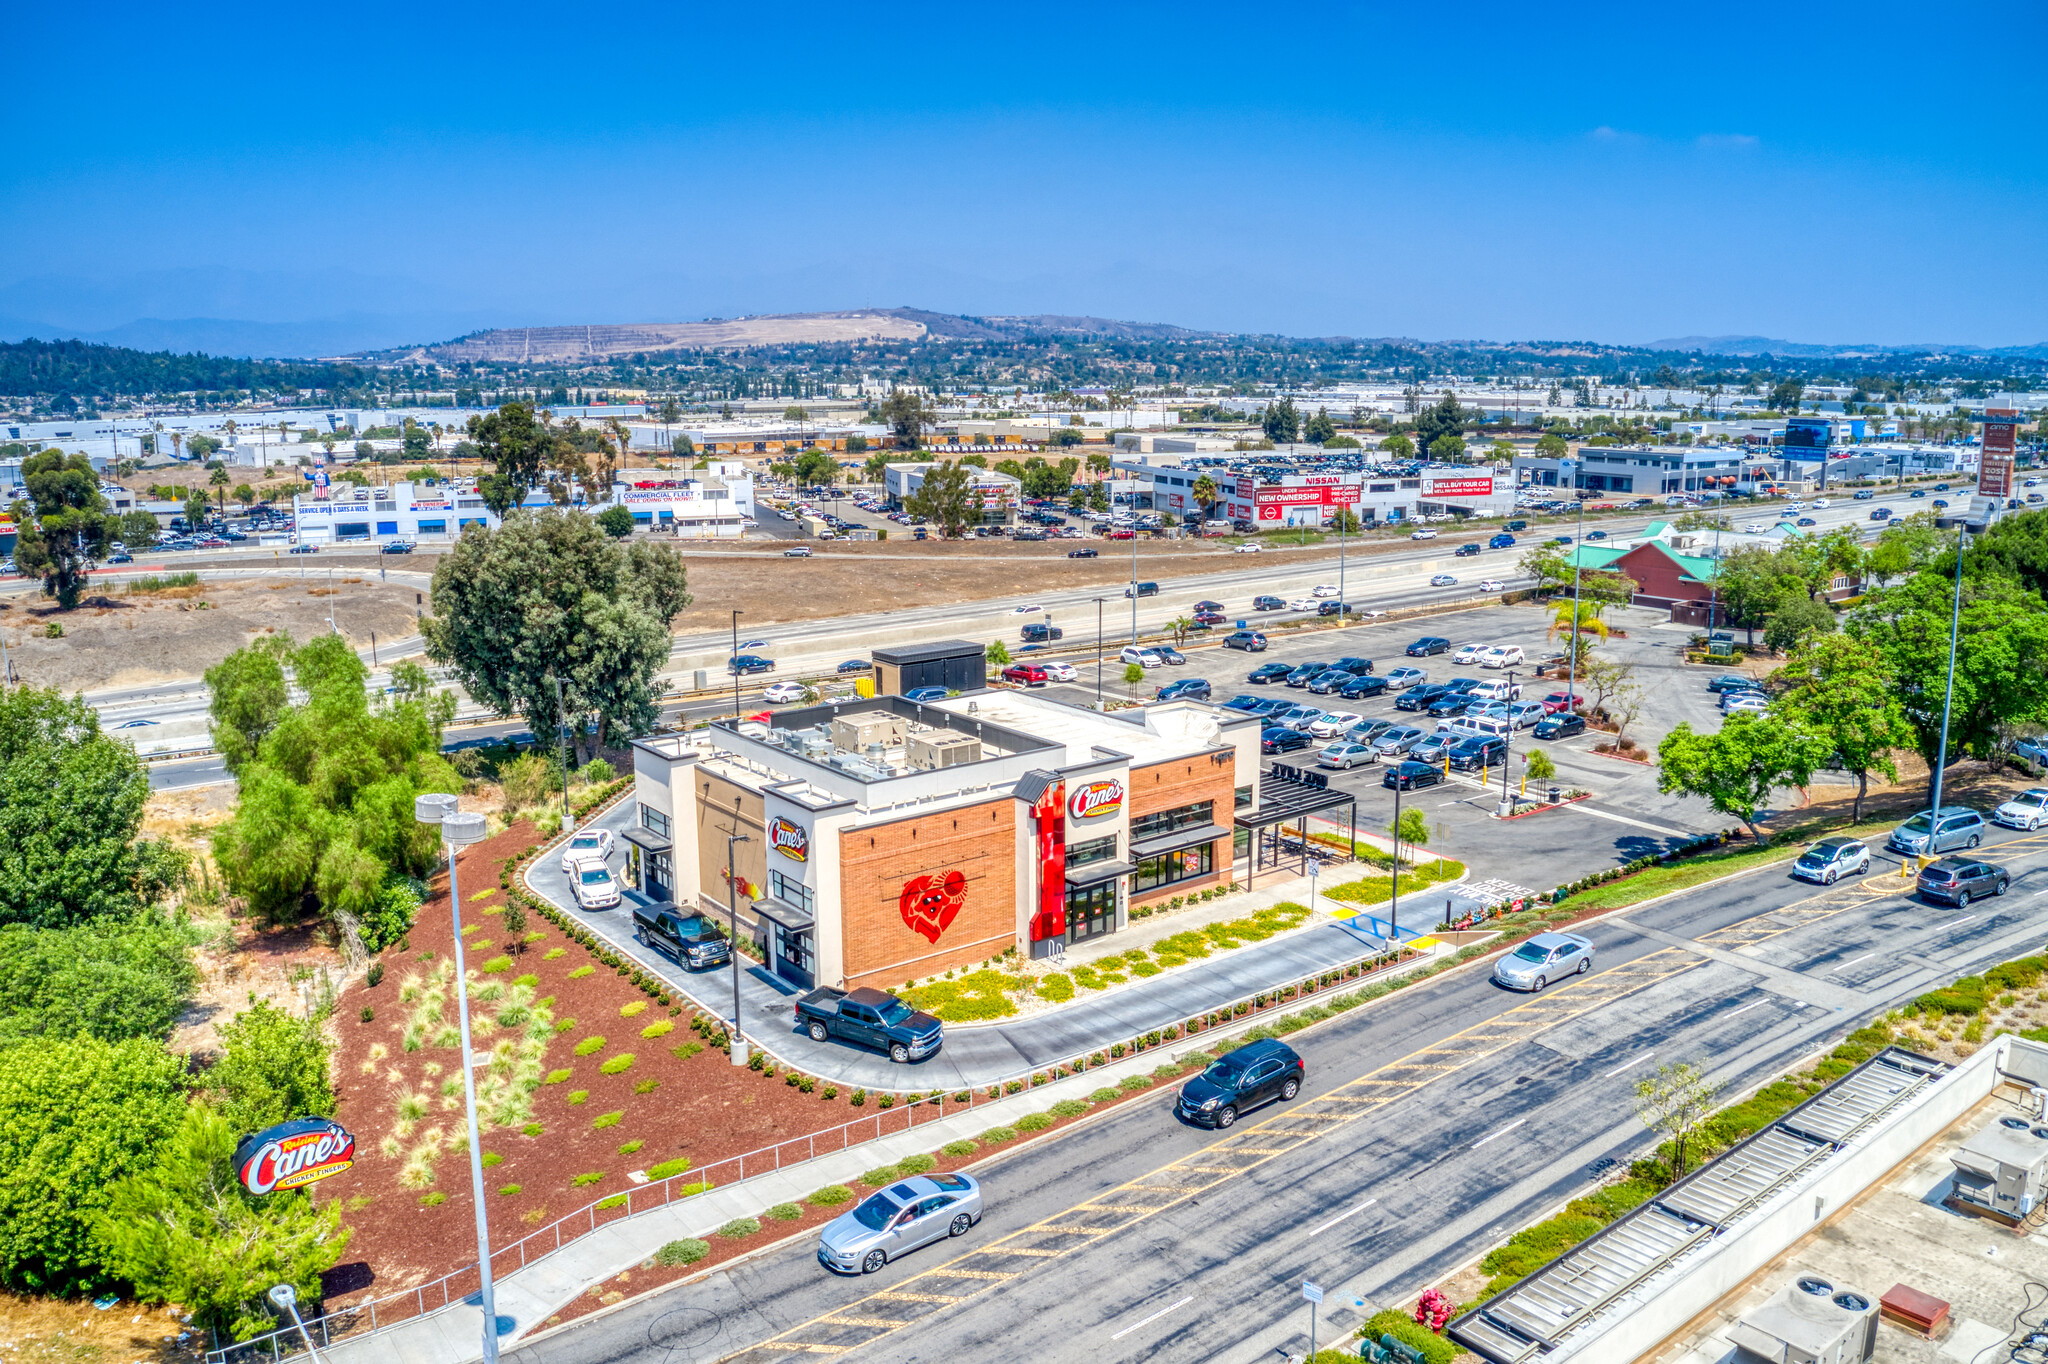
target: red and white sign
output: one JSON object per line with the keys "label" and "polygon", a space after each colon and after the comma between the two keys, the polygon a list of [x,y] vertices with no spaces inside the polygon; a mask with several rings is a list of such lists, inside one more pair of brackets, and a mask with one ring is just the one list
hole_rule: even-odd
{"label": "red and white sign", "polygon": [[905,924],[934,945],[958,915],[964,903],[967,886],[964,874],[957,869],[915,877],[904,883],[899,896],[899,913]]}
{"label": "red and white sign", "polygon": [[355,1138],[337,1123],[324,1118],[304,1118],[274,1126],[244,1139],[234,1155],[240,1181],[252,1194],[263,1195],[276,1191],[296,1189],[346,1171],[352,1166]]}
{"label": "red and white sign", "polygon": [[1120,809],[1125,797],[1125,785],[1118,779],[1104,779],[1077,788],[1069,802],[1069,812],[1074,819],[1099,817],[1115,813]]}
{"label": "red and white sign", "polygon": [[1494,484],[1492,475],[1461,475],[1454,476],[1424,476],[1422,490],[1424,498],[1449,497],[1486,497],[1492,495]]}
{"label": "red and white sign", "polygon": [[781,816],[777,816],[768,823],[767,833],[770,846],[783,855],[798,862],[806,862],[808,853],[808,833],[803,827]]}
{"label": "red and white sign", "polygon": [[1979,468],[1978,493],[1984,497],[2008,498],[2012,495],[2013,473],[2017,431],[2020,415],[2017,409],[1987,408],[1985,412]]}

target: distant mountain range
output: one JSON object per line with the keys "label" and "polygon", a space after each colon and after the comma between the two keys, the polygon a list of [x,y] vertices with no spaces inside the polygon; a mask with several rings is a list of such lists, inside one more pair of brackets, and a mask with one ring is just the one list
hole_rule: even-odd
{"label": "distant mountain range", "polygon": [[2048,358],[2048,343],[1993,348],[1948,344],[1885,345],[1874,343],[1839,345],[1812,344],[1757,336],[1693,336],[1646,342],[1643,348],[1652,351],[1671,351],[1740,357],[1768,355],[1790,358],[1830,359],[1907,354],[1977,355]]}

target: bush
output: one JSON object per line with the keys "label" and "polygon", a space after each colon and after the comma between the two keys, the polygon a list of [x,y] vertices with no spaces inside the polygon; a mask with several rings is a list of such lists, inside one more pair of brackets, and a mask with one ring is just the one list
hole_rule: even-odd
{"label": "bush", "polygon": [[1072,979],[1066,974],[1053,973],[1043,977],[1036,983],[1036,992],[1041,998],[1050,1002],[1064,1002],[1074,998],[1074,987]]}
{"label": "bush", "polygon": [[938,1163],[936,1158],[926,1153],[916,1153],[906,1157],[899,1163],[898,1168],[905,1175],[923,1174],[935,1168]]}
{"label": "bush", "polygon": [[595,1206],[596,1211],[602,1211],[623,1206],[629,1201],[627,1194],[622,1193],[609,1196],[599,1201]]}
{"label": "bush", "polygon": [[740,1217],[727,1222],[719,1228],[716,1234],[731,1239],[738,1239],[761,1231],[761,1224],[757,1219],[750,1217]]}
{"label": "bush", "polygon": [[318,1019],[298,1019],[262,1000],[219,1029],[226,1052],[207,1074],[206,1085],[220,1096],[221,1113],[238,1132],[252,1133],[290,1118],[333,1115],[337,1104],[328,1077],[329,1049]]}
{"label": "bush", "polygon": [[690,1158],[679,1158],[661,1163],[649,1168],[646,1172],[650,1180],[666,1179],[686,1172],[693,1167]]}
{"label": "bush", "polygon": [[1121,1091],[1114,1088],[1104,1087],[1093,1091],[1090,1096],[1090,1102],[1100,1104],[1113,1101],[1121,1096]]}
{"label": "bush", "polygon": [[592,1122],[592,1127],[596,1130],[603,1130],[617,1125],[623,1118],[623,1111],[614,1111],[600,1116]]}
{"label": "bush", "polygon": [[631,1140],[620,1145],[617,1150],[620,1155],[630,1155],[636,1153],[646,1144],[641,1140]]}
{"label": "bush", "polygon": [[516,1195],[523,1191],[523,1186],[519,1184],[514,1183],[501,1186],[496,1190],[501,1195]]}
{"label": "bush", "polygon": [[655,1039],[666,1035],[674,1029],[673,1021],[661,1020],[646,1026],[641,1032],[641,1036],[646,1039]]}
{"label": "bush", "polygon": [[1130,1075],[1125,1077],[1118,1082],[1121,1089],[1128,1092],[1134,1092],[1151,1086],[1153,1082],[1149,1077],[1141,1075]]}
{"label": "bush", "polygon": [[807,1196],[806,1201],[820,1208],[839,1206],[851,1201],[855,1196],[854,1191],[846,1186],[836,1184],[821,1187]]}
{"label": "bush", "polygon": [[574,1187],[586,1187],[600,1181],[606,1176],[601,1172],[593,1172],[576,1175],[571,1182]]}
{"label": "bush", "polygon": [[598,785],[608,783],[616,779],[614,769],[608,761],[599,758],[590,760],[580,771],[579,775],[587,784]]}
{"label": "bush", "polygon": [[1080,1100],[1064,1099],[1053,1104],[1049,1111],[1054,1115],[1060,1117],[1067,1117],[1076,1116],[1087,1111],[1090,1105]]}
{"label": "bush", "polygon": [[861,1182],[873,1188],[881,1188],[893,1183],[901,1177],[902,1171],[898,1165],[890,1165],[866,1171],[860,1178]]}
{"label": "bush", "polygon": [[768,1215],[778,1220],[790,1221],[800,1219],[803,1215],[803,1209],[797,1203],[782,1203],[772,1206],[768,1211]]}
{"label": "bush", "polygon": [[655,1252],[654,1258],[657,1264],[666,1267],[679,1267],[693,1264],[709,1255],[711,1247],[707,1241],[691,1238],[683,1238],[666,1243]]}
{"label": "bush", "polygon": [[1042,1112],[1022,1115],[1013,1124],[1019,1132],[1035,1132],[1045,1130],[1054,1124],[1055,1119],[1051,1114]]}
{"label": "bush", "polygon": [[594,1035],[584,1039],[578,1043],[574,1049],[575,1054],[580,1057],[586,1057],[602,1050],[607,1043],[607,1039],[601,1035]]}
{"label": "bush", "polygon": [[961,1157],[970,1154],[978,1148],[978,1144],[970,1139],[959,1139],[946,1144],[941,1148],[942,1154],[951,1157]]}
{"label": "bush", "polygon": [[1481,1269],[1494,1277],[1480,1297],[1490,1297],[1540,1268],[1600,1230],[1605,1223],[1601,1217],[1567,1213],[1538,1223],[1514,1234],[1506,1244],[1489,1253],[1481,1262]]}
{"label": "bush", "polygon": [[1000,1126],[989,1129],[980,1135],[979,1140],[984,1143],[993,1145],[1005,1143],[1017,1139],[1018,1133],[1014,1127],[1004,1126]]}
{"label": "bush", "polygon": [[550,1085],[561,1083],[573,1077],[573,1071],[569,1069],[556,1069],[548,1073],[542,1083]]}
{"label": "bush", "polygon": [[490,959],[484,963],[481,969],[486,974],[501,974],[509,971],[512,965],[512,957],[505,955],[500,955]]}
{"label": "bush", "polygon": [[645,1011],[649,1006],[649,1002],[644,999],[632,1001],[620,1008],[619,1012],[622,1017],[632,1018]]}
{"label": "bush", "polygon": [[581,1105],[587,1101],[588,1095],[588,1090],[577,1090],[569,1093],[565,1102],[573,1106]]}
{"label": "bush", "polygon": [[1386,1333],[1421,1352],[1425,1364],[1450,1364],[1463,1352],[1457,1344],[1428,1330],[1400,1311],[1389,1309],[1374,1314],[1365,1324],[1362,1330],[1363,1337],[1377,1342]]}
{"label": "bush", "polygon": [[634,1053],[621,1053],[606,1060],[599,1068],[604,1075],[614,1075],[622,1073],[633,1065],[636,1059]]}

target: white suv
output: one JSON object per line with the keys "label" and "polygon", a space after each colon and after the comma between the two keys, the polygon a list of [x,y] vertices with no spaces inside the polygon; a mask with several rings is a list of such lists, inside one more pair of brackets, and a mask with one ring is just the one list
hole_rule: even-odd
{"label": "white suv", "polygon": [[1511,666],[1520,665],[1523,661],[1523,651],[1520,646],[1506,645],[1493,647],[1480,656],[1479,661],[1481,666],[1488,669],[1498,669]]}
{"label": "white suv", "polygon": [[1164,663],[1163,657],[1154,649],[1135,646],[1124,646],[1120,654],[1120,661],[1126,663],[1136,663],[1147,669],[1161,667]]}
{"label": "white suv", "polygon": [[622,898],[617,883],[606,866],[601,862],[589,861],[581,864],[570,874],[571,886],[577,905],[586,911],[612,908],[620,904]]}

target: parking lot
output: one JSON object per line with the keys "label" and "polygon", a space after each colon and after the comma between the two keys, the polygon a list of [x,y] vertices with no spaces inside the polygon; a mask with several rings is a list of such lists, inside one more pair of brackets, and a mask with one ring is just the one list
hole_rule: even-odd
{"label": "parking lot", "polygon": [[[1558,768],[1558,783],[1592,791],[1593,799],[1506,821],[1496,818],[1502,768],[1491,768],[1484,788],[1477,773],[1455,773],[1443,784],[1402,795],[1403,806],[1424,809],[1432,831],[1430,848],[1467,862],[1477,878],[1498,878],[1538,890],[1671,846],[1693,835],[1732,824],[1698,800],[1659,794],[1654,766],[1593,754],[1594,733],[1554,742],[1536,741],[1525,729],[1514,736],[1508,770],[1517,786],[1527,752],[1540,746]],[[1240,694],[1285,695],[1304,703],[1404,723],[1431,723],[1395,708],[1396,692],[1360,701],[1314,696],[1281,684],[1250,686],[1245,678],[1257,665],[1354,656],[1371,658],[1379,674],[1404,664],[1422,667],[1432,682],[1475,672],[1489,678],[1504,674],[1452,663],[1448,654],[1425,658],[1404,657],[1406,645],[1425,634],[1450,638],[1454,648],[1468,642],[1521,645],[1529,664],[1513,671],[1526,699],[1563,689],[1563,679],[1535,678],[1533,665],[1559,648],[1546,638],[1550,615],[1535,605],[1487,606],[1397,623],[1378,622],[1287,637],[1272,634],[1267,652],[1250,654],[1191,639],[1184,665],[1153,668],[1137,692],[1141,700],[1180,677],[1205,677],[1218,704]],[[1662,612],[1624,608],[1609,613],[1609,624],[1624,635],[1597,646],[1601,656],[1632,662],[1648,699],[1630,737],[1652,752],[1661,737],[1682,720],[1713,730],[1720,722],[1716,698],[1705,689],[1710,678],[1727,669],[1692,666],[1682,660],[1690,629],[1668,625]],[[1383,787],[1384,766],[1373,764],[1325,774],[1333,787],[1357,794],[1358,828],[1386,832],[1393,821],[1394,792]],[[1085,706],[1096,697],[1093,658],[1073,661],[1080,674],[1075,682],[1049,688],[1057,696]],[[1112,646],[1101,671],[1105,696],[1127,697],[1122,664]],[[1319,744],[1266,760],[1312,768]]]}

